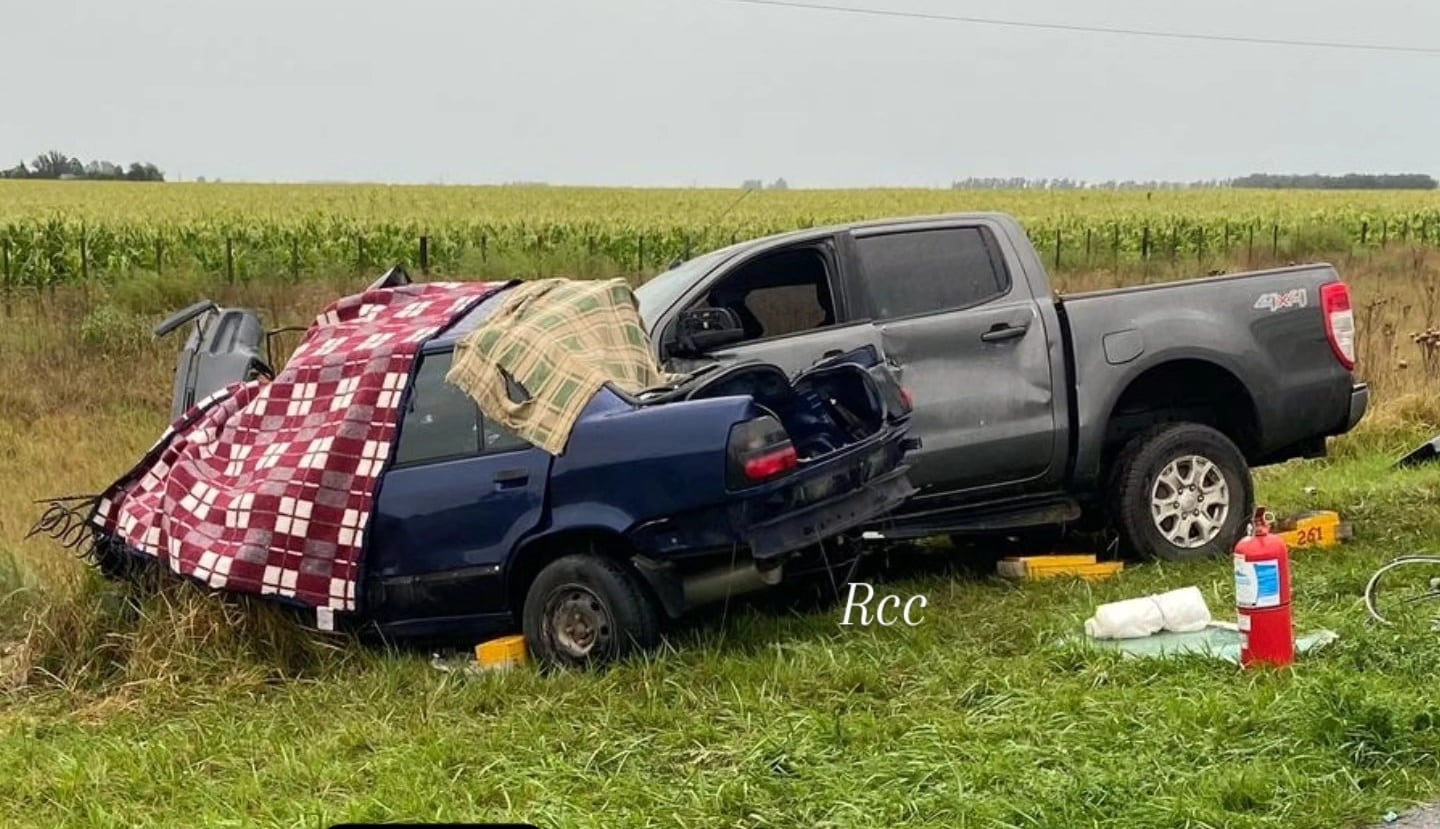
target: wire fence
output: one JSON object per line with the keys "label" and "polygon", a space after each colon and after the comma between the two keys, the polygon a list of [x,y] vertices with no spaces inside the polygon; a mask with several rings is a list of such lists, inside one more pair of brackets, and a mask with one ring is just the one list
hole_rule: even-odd
{"label": "wire fence", "polygon": [[[730,231],[640,233],[577,233],[571,227],[493,233],[404,235],[391,232],[320,238],[196,234],[138,240],[83,226],[76,231],[0,237],[0,277],[7,311],[17,293],[79,283],[82,287],[110,283],[141,273],[164,274],[174,269],[229,284],[284,277],[297,282],[311,276],[364,273],[397,264],[425,275],[460,275],[505,272],[518,276],[579,270],[645,276],[693,256],[759,234]],[[1038,254],[1053,272],[1176,265],[1191,262],[1200,270],[1239,259],[1247,264],[1382,249],[1394,243],[1432,245],[1440,241],[1432,222],[1361,222],[1357,224],[1261,222],[1153,226],[1121,223],[1032,229],[1028,232]]]}

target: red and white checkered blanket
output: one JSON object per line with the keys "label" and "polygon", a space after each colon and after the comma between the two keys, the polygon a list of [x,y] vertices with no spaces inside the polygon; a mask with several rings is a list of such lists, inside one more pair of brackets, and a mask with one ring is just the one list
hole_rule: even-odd
{"label": "red and white checkered blanket", "polygon": [[317,317],[291,359],[271,382],[236,383],[198,403],[174,422],[136,467],[108,488],[98,502],[90,523],[138,553],[162,559],[174,571],[227,591],[276,595],[304,605],[347,611],[356,608],[356,584],[378,480],[390,462],[402,401],[420,346],[505,283],[424,283],[368,291],[335,301]]}

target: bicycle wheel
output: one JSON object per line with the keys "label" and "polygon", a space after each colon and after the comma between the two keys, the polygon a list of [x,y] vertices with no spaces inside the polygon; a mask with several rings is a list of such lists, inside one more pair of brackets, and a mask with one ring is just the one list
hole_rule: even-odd
{"label": "bicycle wheel", "polygon": [[1411,624],[1422,620],[1440,630],[1440,555],[1413,555],[1399,557],[1378,569],[1371,577],[1365,589],[1365,602],[1371,618],[1383,624]]}

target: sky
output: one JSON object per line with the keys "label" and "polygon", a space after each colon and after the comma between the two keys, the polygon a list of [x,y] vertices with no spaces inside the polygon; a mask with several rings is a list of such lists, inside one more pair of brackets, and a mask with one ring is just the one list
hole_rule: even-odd
{"label": "sky", "polygon": [[[1266,172],[1419,172],[1440,175],[1440,56],[1147,38],[870,16],[709,0],[48,0],[43,3],[0,0],[0,167],[55,149],[85,160],[152,161],[171,178],[247,181],[361,181],[458,184],[544,181],[552,184],[733,187],[748,179],[785,178],[792,187],[943,186],[967,176],[1193,180]],[[1440,48],[1440,4],[1429,0],[988,0],[822,0],[828,4],[1027,21],[1273,38],[1379,43]]]}

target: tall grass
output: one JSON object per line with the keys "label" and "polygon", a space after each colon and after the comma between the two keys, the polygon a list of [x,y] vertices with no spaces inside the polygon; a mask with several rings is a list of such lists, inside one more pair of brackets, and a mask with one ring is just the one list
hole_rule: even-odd
{"label": "tall grass", "polygon": [[[544,826],[805,825],[1325,827],[1358,824],[1440,793],[1440,713],[1433,691],[1440,641],[1431,633],[1367,627],[1358,595],[1374,566],[1391,554],[1440,543],[1440,524],[1428,510],[1440,497],[1440,467],[1395,474],[1387,456],[1440,428],[1433,369],[1411,335],[1438,323],[1434,290],[1440,265],[1424,250],[1335,258],[1356,292],[1364,377],[1376,386],[1376,407],[1358,431],[1335,443],[1337,461],[1276,467],[1259,475],[1263,498],[1280,509],[1337,508],[1357,524],[1357,543],[1294,556],[1297,624],[1338,630],[1341,639],[1290,672],[1246,674],[1207,660],[1134,661],[1055,645],[1099,603],[1196,583],[1220,617],[1233,597],[1224,562],[1134,567],[1112,582],[1002,583],[951,578],[922,555],[885,588],[930,597],[921,628],[857,631],[836,627],[836,614],[726,612],[675,634],[671,649],[603,675],[543,677],[528,671],[472,679],[436,671],[418,654],[378,653],[302,629],[264,602],[224,599],[172,579],[132,587],[107,582],[48,540],[24,538],[45,497],[95,492],[130,467],[164,426],[177,341],[153,342],[147,327],[200,295],[261,309],[273,324],[304,324],[335,294],[360,288],[369,276],[339,276],[292,286],[283,276],[230,287],[181,273],[24,295],[0,327],[0,813],[25,825],[78,827],[231,825],[312,826],[347,821],[525,821]],[[1059,287],[1072,291],[1190,275],[1181,263],[1170,269],[1064,272]]]}
{"label": "tall grass", "polygon": [[[205,673],[256,678],[274,670],[309,670],[331,658],[327,646],[317,645],[262,605],[214,602],[188,586],[127,598],[46,539],[23,539],[40,510],[36,502],[52,496],[94,493],[129,467],[164,428],[178,339],[156,342],[148,330],[158,319],[202,296],[262,310],[270,324],[306,324],[334,295],[359,289],[373,276],[339,275],[292,285],[282,276],[232,286],[181,272],[141,277],[106,286],[72,287],[22,296],[0,328],[0,347],[9,381],[0,385],[0,633],[13,644],[7,667],[28,682],[82,688],[173,678],[190,681]],[[1440,429],[1440,404],[1433,390],[1440,362],[1411,336],[1440,324],[1440,254],[1415,246],[1356,257],[1344,252],[1333,260],[1352,286],[1360,334],[1360,374],[1375,388],[1375,407],[1358,431],[1334,444],[1339,456],[1396,451]],[[1197,275],[1183,263],[1162,266],[1064,272],[1056,277],[1057,289],[1069,292]],[[571,273],[574,263],[530,262],[534,274]],[[1216,268],[1234,270],[1248,263],[1234,262]]]}

